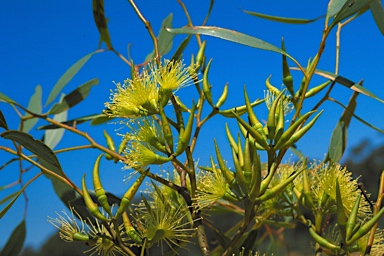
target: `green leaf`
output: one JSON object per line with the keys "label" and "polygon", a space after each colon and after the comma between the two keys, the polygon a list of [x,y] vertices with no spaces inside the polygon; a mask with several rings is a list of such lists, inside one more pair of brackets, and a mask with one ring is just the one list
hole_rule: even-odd
{"label": "green leaf", "polygon": [[11,207],[17,199],[22,193],[24,189],[23,189],[19,191],[14,195],[14,197],[11,202],[0,211],[0,219],[2,218]]}
{"label": "green leaf", "polygon": [[[42,87],[39,85],[37,85],[35,89],[35,93],[31,96],[27,109],[32,112],[37,114],[41,114],[42,112]],[[33,118],[25,121],[22,130],[24,132],[29,132],[32,128],[38,121],[38,118]],[[26,116],[30,116],[27,112],[25,115]]]}
{"label": "green leaf", "polygon": [[[172,23],[173,15],[171,12],[163,21],[157,38],[158,38],[158,45],[159,53],[161,56],[166,54],[171,50],[173,42],[173,35],[167,32],[166,28],[171,27],[172,27]],[[153,60],[156,56],[154,48],[151,53],[146,56],[145,60],[149,60],[149,61]]]}
{"label": "green leaf", "polygon": [[101,51],[95,51],[83,57],[70,67],[59,79],[54,86],[49,95],[47,101],[45,105],[48,105],[53,102],[53,101],[61,91],[64,87],[77,73],[92,56]]}
{"label": "green leaf", "polygon": [[291,24],[307,24],[316,21],[321,18],[324,16],[322,16],[318,17],[314,19],[310,19],[294,18],[290,18],[275,16],[268,15],[256,12],[246,11],[248,10],[243,10],[245,13],[253,16],[261,18],[278,22],[286,23]]}
{"label": "green leaf", "polygon": [[16,102],[8,97],[2,93],[0,91],[0,101],[2,101],[13,104],[16,104]]}
{"label": "green leaf", "polygon": [[172,60],[173,60],[177,61],[181,59],[183,52],[188,44],[190,40],[191,36],[192,35],[188,35],[182,42],[177,49],[174,54],[172,58]]}
{"label": "green leaf", "polygon": [[372,0],[358,0],[360,1],[354,0],[334,0],[329,3],[327,14],[326,17],[326,22],[328,22],[330,18],[334,16],[334,18],[332,22],[329,26],[331,28],[341,21],[359,12],[364,12],[367,10],[368,6]]}
{"label": "green leaf", "polygon": [[97,115],[99,116],[95,118],[91,121],[91,125],[97,125],[102,124],[106,122],[110,121],[114,118],[112,118],[104,114],[99,114],[101,115]]}
{"label": "green leaf", "polygon": [[244,252],[246,256],[250,251],[252,251],[257,241],[256,239],[257,239],[259,233],[259,229],[257,228],[258,229],[254,229],[247,233],[243,235],[247,237],[245,239],[244,241],[240,247],[240,248],[244,248]]}
{"label": "green leaf", "polygon": [[269,43],[257,38],[241,33],[236,31],[218,27],[208,26],[192,26],[194,27],[172,28],[166,28],[170,33],[177,34],[199,34],[211,36],[223,39],[229,41],[260,49],[279,53],[284,55],[292,59],[295,63],[299,63],[287,53],[281,49]]}
{"label": "green leaf", "polygon": [[94,19],[97,27],[99,31],[101,38],[101,40],[105,42],[109,50],[110,49],[112,48],[109,32],[107,26],[107,19],[105,18],[104,11],[104,0],[93,0],[92,2]]}
{"label": "green leaf", "polygon": [[[73,119],[66,121],[60,123],[70,126],[74,126],[75,124],[77,125],[88,121],[99,120],[96,122],[99,122],[101,118],[102,119],[106,118],[107,120],[111,120],[114,118],[110,118],[104,114],[92,114],[94,115],[90,115]],[[55,129],[60,128],[59,126],[52,124],[48,124],[50,125],[41,126],[36,129],[38,130],[42,130]]]}
{"label": "green leaf", "polygon": [[[16,196],[19,196],[17,195],[21,192],[19,191],[15,191],[17,192],[12,193],[9,195],[0,200],[0,205],[5,203],[6,202],[10,200]],[[0,190],[4,190],[2,189],[0,189]]]}
{"label": "green leaf", "polygon": [[382,5],[380,0],[373,0],[370,4],[370,10],[378,27],[383,35],[384,35],[384,13]]}
{"label": "green leaf", "polygon": [[[46,131],[44,135],[44,143],[53,150],[55,147],[61,140],[65,131],[65,129],[61,128],[60,129],[56,129],[52,130],[52,129]],[[68,112],[66,111],[65,111],[58,114],[54,115],[53,120],[60,122],[63,122],[67,120],[67,116]]]}
{"label": "green leaf", "polygon": [[[319,70],[315,70],[315,74],[322,76],[340,84],[349,88],[353,90],[354,91],[361,93],[374,99],[380,101],[378,102],[384,103],[384,101],[379,98],[374,94],[365,88],[358,84],[346,78],[332,73],[327,71]],[[296,70],[298,69],[296,68],[291,68]]]}
{"label": "green leaf", "polygon": [[[384,134],[384,130],[380,129],[377,127],[372,125],[355,114],[351,113],[354,118],[355,118],[362,123],[371,128],[379,132]],[[342,107],[346,110],[348,108],[346,107],[342,104],[336,100],[334,99],[328,99],[336,103]]]}
{"label": "green leaf", "polygon": [[326,157],[326,161],[337,162],[340,160],[343,155],[346,148],[347,139],[348,135],[348,129],[351,119],[356,108],[356,99],[359,93],[354,92],[351,98],[347,107],[342,114],[332,134],[330,143],[327,156]]}
{"label": "green leaf", "polygon": [[25,222],[23,219],[22,222],[15,228],[7,242],[1,253],[2,256],[12,256],[19,255],[23,247],[26,234],[26,227]]}
{"label": "green leaf", "polygon": [[214,0],[210,0],[210,5],[206,16],[204,20],[203,24],[204,26],[207,22],[209,18],[214,5]]}
{"label": "green leaf", "polygon": [[0,111],[0,127],[4,128],[4,129],[8,130],[8,127],[4,116],[1,110]]}
{"label": "green leaf", "polygon": [[34,154],[36,154],[41,160],[45,160],[46,164],[47,165],[43,165],[43,166],[53,171],[53,169],[57,169],[59,175],[64,176],[64,174],[62,170],[59,162],[56,156],[51,149],[40,140],[36,140],[30,135],[19,131],[11,130],[10,131],[6,131],[1,134],[1,137],[15,141],[24,146],[28,150]]}
{"label": "green leaf", "polygon": [[88,96],[92,86],[96,85],[99,82],[97,78],[95,78],[81,85],[76,89],[66,96],[63,99],[60,103],[54,105],[50,111],[49,110],[49,114],[57,114],[70,108],[76,105],[83,100]]}

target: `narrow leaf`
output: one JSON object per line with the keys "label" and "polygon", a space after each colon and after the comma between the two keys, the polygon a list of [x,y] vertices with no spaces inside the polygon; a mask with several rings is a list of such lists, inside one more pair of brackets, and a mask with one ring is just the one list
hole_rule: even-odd
{"label": "narrow leaf", "polygon": [[[27,109],[32,112],[37,114],[41,114],[42,112],[42,87],[39,85],[37,85],[35,89],[35,93],[31,96]],[[29,132],[32,128],[38,121],[38,118],[32,118],[25,121],[22,130],[24,132]],[[31,116],[27,112],[25,116]]]}
{"label": "narrow leaf", "polygon": [[348,129],[351,119],[356,107],[356,99],[359,93],[354,92],[351,98],[347,107],[340,118],[338,123],[335,128],[332,134],[330,143],[327,156],[325,161],[339,162],[344,153],[346,147],[347,139]]}
{"label": "narrow leaf", "polygon": [[372,0],[358,0],[360,1],[354,0],[333,0],[329,5],[331,8],[328,8],[327,17],[326,21],[328,22],[329,18],[330,18],[335,15],[335,16],[332,22],[329,26],[332,27],[336,25],[339,22],[357,13],[362,11],[362,12],[366,11],[368,6]]}
{"label": "narrow leaf", "polygon": [[54,86],[49,95],[47,101],[45,105],[48,105],[53,102],[53,101],[61,91],[64,87],[77,73],[92,56],[96,53],[101,52],[99,51],[95,51],[83,57],[70,67],[59,79]]}
{"label": "narrow leaf", "polygon": [[209,18],[214,5],[214,0],[210,0],[210,4],[209,9],[203,23],[204,26],[206,24]]}
{"label": "narrow leaf", "polygon": [[[161,56],[166,54],[171,50],[173,42],[173,36],[171,33],[167,32],[166,28],[171,27],[172,27],[172,23],[173,15],[171,12],[163,21],[157,38],[158,38],[158,43],[159,53]],[[153,60],[156,56],[154,48],[151,53],[146,56],[145,60]]]}
{"label": "narrow leaf", "polygon": [[3,101],[8,103],[15,104],[16,102],[8,97],[2,93],[0,91],[0,101]]}
{"label": "narrow leaf", "polygon": [[184,51],[186,47],[189,43],[191,36],[192,35],[188,35],[182,42],[177,49],[174,54],[172,58],[172,60],[173,60],[177,61],[181,59],[183,52]]}
{"label": "narrow leaf", "polygon": [[4,129],[8,130],[8,127],[4,116],[1,110],[0,111],[0,127],[4,128]]}
{"label": "narrow leaf", "polygon": [[373,0],[370,4],[370,10],[378,27],[383,35],[384,35],[384,13],[382,5],[380,0]]}
{"label": "narrow leaf", "polygon": [[[384,103],[384,101],[382,100],[377,96],[376,95],[360,85],[346,78],[332,73],[327,71],[319,70],[315,70],[316,74],[324,77],[336,82],[353,90],[354,91],[361,93],[374,99],[380,101],[378,102]],[[294,70],[299,70],[296,68],[290,68]]]}
{"label": "narrow leaf", "polygon": [[0,205],[5,203],[6,202],[10,200],[16,196],[19,196],[17,195],[21,192],[19,191],[15,191],[17,192],[12,193],[9,195],[0,200]]}
{"label": "narrow leaf", "polygon": [[61,102],[57,104],[55,104],[49,112],[49,114],[57,114],[70,108],[74,106],[83,100],[88,96],[92,86],[96,85],[99,82],[97,78],[95,78],[91,80],[79,86],[79,87],[63,98]]}
{"label": "narrow leaf", "polygon": [[171,28],[166,28],[170,33],[177,34],[199,34],[211,36],[219,38],[233,42],[260,49],[279,53],[285,55],[290,58],[296,63],[298,62],[287,53],[281,49],[269,43],[257,38],[241,33],[236,31],[218,27],[208,26],[194,26],[192,27],[186,27],[173,29]]}
{"label": "narrow leaf", "polygon": [[322,16],[318,17],[314,19],[310,19],[294,18],[290,18],[275,16],[268,15],[256,12],[246,11],[248,10],[243,10],[245,13],[253,16],[261,18],[278,22],[286,23],[291,24],[307,24],[316,21],[321,18],[324,16]]}
{"label": "narrow leaf", "polygon": [[11,202],[0,211],[0,219],[2,218],[11,207],[20,195],[22,194],[23,190],[19,190],[21,191],[17,192]]}
{"label": "narrow leaf", "polygon": [[12,256],[19,255],[23,247],[25,239],[26,233],[26,227],[25,222],[23,219],[22,222],[15,228],[7,242],[1,253],[2,256]]}
{"label": "narrow leaf", "polygon": [[[45,132],[44,137],[44,143],[49,147],[53,150],[56,146],[61,140],[63,136],[65,129],[61,128],[60,129],[48,130]],[[58,114],[54,115],[53,120],[60,122],[66,121],[67,119],[68,112],[66,111],[65,111]]]}
{"label": "narrow leaf", "polygon": [[26,149],[35,154],[41,159],[46,161],[47,164],[44,166],[51,170],[56,167],[59,170],[59,174],[63,176],[63,173],[59,162],[56,156],[51,149],[40,140],[35,140],[31,135],[18,131],[12,130],[1,133],[1,137],[15,141],[24,146]]}
{"label": "narrow leaf", "polygon": [[104,11],[104,0],[93,0],[92,2],[94,19],[97,27],[99,31],[101,38],[101,40],[105,42],[109,50],[110,48],[111,50],[111,44],[109,32],[107,26],[107,19],[105,18]]}
{"label": "narrow leaf", "polygon": [[[384,134],[384,130],[380,129],[377,127],[372,125],[355,114],[351,113],[354,118],[355,118],[362,123],[371,128],[379,132]],[[342,104],[336,100],[334,99],[328,99],[336,103],[345,109],[347,109],[347,107],[346,107]]]}

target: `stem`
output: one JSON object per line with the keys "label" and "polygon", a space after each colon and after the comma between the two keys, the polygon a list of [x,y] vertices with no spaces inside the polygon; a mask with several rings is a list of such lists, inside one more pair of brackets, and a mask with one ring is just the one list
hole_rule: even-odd
{"label": "stem", "polygon": [[160,64],[160,55],[158,47],[158,40],[154,33],[150,23],[151,22],[147,21],[140,11],[136,5],[133,0],[128,0],[128,1],[131,5],[138,16],[142,22],[143,22],[149,33],[154,45],[154,47],[156,58],[157,63]]}

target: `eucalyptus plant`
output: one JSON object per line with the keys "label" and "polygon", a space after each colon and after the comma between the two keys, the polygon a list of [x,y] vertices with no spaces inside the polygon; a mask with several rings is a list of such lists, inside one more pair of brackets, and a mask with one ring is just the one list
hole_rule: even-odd
{"label": "eucalyptus plant", "polygon": [[[105,95],[105,107],[97,114],[64,121],[60,117],[87,97],[97,79],[93,79],[77,88],[46,111],[22,104],[0,93],[0,101],[12,106],[16,112],[25,111],[26,115],[20,117],[20,130],[10,130],[2,111],[0,115],[1,137],[13,142],[12,147],[4,146],[0,148],[12,157],[9,161],[3,160],[3,169],[15,161],[26,162],[41,170],[16,193],[1,201],[11,200],[1,211],[0,216],[4,216],[31,183],[42,175],[49,177],[59,198],[68,206],[68,210],[47,219],[59,230],[59,236],[66,242],[86,243],[90,248],[84,252],[93,255],[135,255],[132,248],[139,248],[140,255],[151,254],[151,248],[160,246],[161,253],[167,255],[186,254],[182,247],[198,247],[202,255],[263,255],[258,246],[267,242],[264,232],[271,236],[276,227],[283,230],[304,226],[313,243],[308,245],[315,255],[351,255],[355,253],[370,255],[382,255],[384,248],[384,233],[377,227],[384,210],[381,206],[384,192],[384,173],[381,177],[377,202],[372,202],[366,192],[348,170],[339,164],[346,147],[338,142],[345,139],[349,123],[352,117],[378,131],[383,131],[354,114],[358,94],[362,94],[383,102],[360,83],[354,82],[333,72],[317,69],[328,38],[334,31],[338,39],[340,30],[370,9],[380,30],[384,33],[384,13],[379,0],[348,0],[330,1],[324,19],[324,27],[318,51],[304,66],[285,50],[284,40],[280,47],[239,32],[219,27],[204,26],[214,6],[213,0],[206,19],[201,26],[194,26],[186,6],[180,1],[189,23],[183,28],[170,28],[169,17],[164,20],[162,28],[157,38],[145,15],[132,0],[128,1],[146,27],[153,42],[154,50],[145,61],[127,59],[114,48],[109,33],[102,0],[93,0],[94,19],[102,42],[99,49],[76,62],[62,77],[48,96],[47,104],[52,103],[65,85],[94,54],[112,51],[131,68],[130,78],[115,84],[110,96]],[[274,86],[267,77],[264,99],[251,100],[246,85],[239,91],[244,98],[242,106],[227,106],[228,84],[224,85],[220,97],[213,94],[209,74],[214,62],[206,49],[211,36],[278,54],[282,56],[283,87]],[[84,158],[94,163],[94,168],[82,176],[81,185],[71,180],[61,166],[57,154],[64,150],[52,150],[52,132],[61,128],[86,139],[90,143],[75,150],[97,149],[101,154],[95,159]],[[310,161],[295,146],[322,117],[323,104],[331,100],[346,109],[336,124],[325,160]],[[128,170],[130,185],[121,197],[113,196],[114,191],[105,191],[99,170],[100,162],[109,160]],[[228,142],[216,141],[214,133],[206,143],[213,143],[215,151],[208,153],[207,165],[201,165],[198,160],[205,157],[194,153],[201,133],[210,120],[225,119],[229,123],[238,123],[238,130],[231,130],[229,124],[216,130],[226,134]],[[81,127],[81,123],[88,121],[94,124],[107,123],[124,127],[118,130],[121,140],[116,142],[104,129],[105,142],[97,142]],[[240,221],[227,230],[219,230],[220,223],[207,221],[211,212],[224,212],[239,217]],[[25,234],[25,222],[16,227],[1,255],[15,255],[22,249],[14,242]],[[347,106],[330,97],[331,90],[340,85],[350,88],[352,95]],[[246,15],[293,24],[311,23],[316,20],[294,19],[267,15],[245,10]],[[33,138],[25,127],[32,127],[38,118],[47,124],[39,128],[46,131],[43,140]],[[198,98],[182,98],[176,95],[186,87],[195,87]],[[170,47],[174,35],[188,35],[175,50]],[[198,52],[189,53],[185,50],[194,36],[199,46]],[[209,228],[215,233],[218,243],[213,244],[208,241],[206,232]],[[290,148],[297,156],[298,161],[287,160],[287,152]],[[290,71],[301,72],[302,81],[294,81]],[[324,77],[324,82],[317,85],[311,83],[313,76]],[[266,107],[269,113],[264,116],[255,111],[260,107]],[[223,152],[228,150],[233,158],[225,160]],[[339,65],[339,51],[337,47],[335,66]],[[209,36],[206,41],[201,41],[201,35]],[[173,49],[173,56],[165,57]],[[87,186],[87,181],[92,182],[92,187]],[[134,203],[134,198],[139,198],[139,203]],[[311,96],[317,100],[307,101]]]}

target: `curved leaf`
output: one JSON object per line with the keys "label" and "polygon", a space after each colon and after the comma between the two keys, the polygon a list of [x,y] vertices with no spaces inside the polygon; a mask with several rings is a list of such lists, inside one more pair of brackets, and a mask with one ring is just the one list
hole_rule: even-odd
{"label": "curved leaf", "polygon": [[[349,88],[355,91],[370,97],[382,103],[384,103],[384,101],[374,94],[367,89],[356,83],[346,78],[327,71],[320,70],[316,69],[314,74],[316,74],[329,79],[340,84]],[[299,69],[294,67],[290,69],[297,70]]]}
{"label": "curved leaf", "polygon": [[360,1],[354,0],[332,0],[329,4],[326,17],[326,22],[328,22],[331,17],[335,17],[334,18],[332,22],[329,26],[329,27],[333,27],[334,26],[339,22],[359,12],[363,12],[367,10],[369,5],[372,0],[358,0]]}
{"label": "curved leaf", "polygon": [[56,156],[51,149],[40,140],[36,140],[30,135],[26,133],[13,130],[9,130],[11,131],[6,131],[1,134],[1,137],[15,141],[24,146],[28,150],[34,154],[35,154],[41,159],[45,161],[45,164],[42,163],[44,167],[46,167],[51,170],[57,169],[58,174],[64,176],[64,174],[62,170],[59,162]]}
{"label": "curved leaf", "polygon": [[326,157],[326,161],[339,162],[339,161],[343,155],[346,148],[347,139],[348,135],[348,128],[352,117],[356,107],[356,99],[359,93],[354,92],[350,100],[348,105],[342,114],[332,134],[330,143],[327,156]]}
{"label": "curved leaf", "polygon": [[[371,128],[379,132],[384,134],[384,130],[380,129],[377,127],[372,125],[355,114],[351,113],[354,118],[355,118],[362,123]],[[347,107],[346,107],[342,104],[336,100],[331,98],[329,99],[327,100],[329,100],[333,102],[334,102],[342,107],[346,110],[347,110]]]}
{"label": "curved leaf", "polygon": [[26,234],[26,227],[25,222],[23,219],[22,222],[15,228],[2,251],[1,250],[1,255],[4,256],[12,256],[19,255],[23,247]]}
{"label": "curved leaf", "polygon": [[54,105],[50,111],[49,110],[49,114],[57,114],[70,108],[74,106],[83,100],[88,96],[92,86],[97,85],[99,81],[97,80],[99,79],[95,78],[81,85],[76,89],[62,99],[60,103]]}
{"label": "curved leaf", "polygon": [[192,27],[187,27],[172,29],[174,28],[166,28],[170,33],[177,34],[199,34],[211,36],[223,39],[229,41],[260,49],[279,53],[291,58],[295,63],[299,63],[287,53],[281,49],[265,41],[236,31],[218,27],[208,26],[194,26]]}
{"label": "curved leaf", "polygon": [[0,111],[0,127],[4,128],[4,129],[8,130],[8,127],[4,116],[1,110]]}
{"label": "curved leaf", "polygon": [[2,93],[0,91],[0,101],[3,101],[8,103],[15,104],[16,102],[8,97]]}
{"label": "curved leaf", "polygon": [[370,10],[378,27],[383,35],[384,35],[384,13],[382,5],[380,0],[373,0],[370,5]]}
{"label": "curved leaf", "polygon": [[[173,15],[171,12],[163,21],[157,38],[158,38],[158,43],[159,53],[161,56],[166,54],[172,49],[173,39],[173,35],[167,32],[165,28],[170,27],[172,27],[172,23]],[[149,60],[149,61],[153,60],[156,56],[154,48],[151,53],[146,56],[145,60]]]}
{"label": "curved leaf", "polygon": [[101,40],[105,42],[109,50],[112,46],[111,44],[109,32],[107,26],[107,19],[105,18],[104,11],[104,0],[93,0],[92,2],[94,19],[97,27],[99,31],[101,38]]}
{"label": "curved leaf", "polygon": [[177,61],[181,59],[183,52],[186,47],[189,43],[191,36],[192,35],[188,35],[182,42],[177,49],[172,57],[172,61],[173,60]]}
{"label": "curved leaf", "polygon": [[[57,144],[59,143],[62,138],[65,131],[65,129],[61,128],[59,129],[49,130],[45,131],[44,138],[44,143],[49,147],[52,149],[54,149]],[[65,111],[58,114],[53,117],[53,120],[60,122],[63,122],[67,120],[68,111]]]}
{"label": "curved leaf", "polygon": [[246,11],[248,10],[243,10],[243,12],[250,15],[261,18],[278,22],[286,23],[291,24],[306,24],[314,22],[323,17],[323,16],[318,17],[314,19],[310,19],[294,18],[290,18],[275,16],[268,15],[256,12]]}
{"label": "curved leaf", "polygon": [[77,73],[92,56],[96,53],[101,52],[99,51],[95,51],[83,57],[74,64],[61,76],[52,89],[48,97],[46,104],[45,103],[46,106],[53,102],[53,101],[58,95],[64,87]]}
{"label": "curved leaf", "polygon": [[12,201],[7,204],[0,212],[0,219],[2,218],[11,207],[17,199],[22,193],[25,190],[23,189],[19,191],[14,194],[12,194],[14,198],[13,197]]}
{"label": "curved leaf", "polygon": [[[32,112],[37,114],[41,114],[42,112],[42,87],[39,85],[37,85],[35,89],[35,93],[31,96],[27,109]],[[22,129],[23,132],[29,132],[32,128],[38,121],[38,118],[32,118],[25,121]],[[27,112],[25,116],[30,116]]]}

